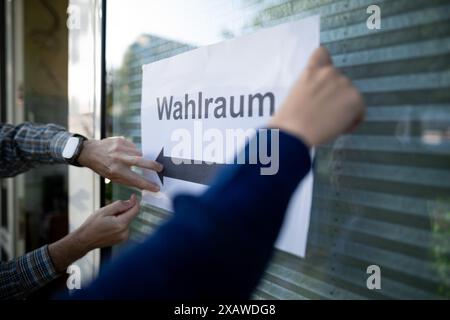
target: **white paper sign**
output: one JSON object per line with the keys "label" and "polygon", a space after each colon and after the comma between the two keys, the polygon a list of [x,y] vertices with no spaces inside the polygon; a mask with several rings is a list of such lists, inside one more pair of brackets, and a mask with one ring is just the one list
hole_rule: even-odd
{"label": "white paper sign", "polygon": [[[144,201],[154,206],[168,210],[172,210],[172,199],[179,192],[199,194],[208,187],[203,175],[208,173],[209,167],[203,166],[202,161],[226,163],[234,158],[236,149],[244,146],[245,140],[234,141],[231,132],[264,127],[268,123],[271,113],[278,108],[285,98],[293,84],[305,67],[312,52],[319,46],[320,22],[319,16],[314,16],[303,20],[281,25],[228,41],[190,51],[174,57],[143,66],[142,102],[141,117],[143,154],[147,159],[174,160],[167,164],[168,170],[160,177],[152,172],[146,172],[146,177],[162,186],[159,193],[144,192],[143,197]],[[282,230],[276,245],[279,249],[303,257],[305,252],[312,196],[313,175],[309,174],[299,186],[292,198]],[[185,159],[197,161],[198,166],[183,166]],[[215,148],[210,146],[220,141],[222,148]],[[173,162],[181,165],[175,169]]]}

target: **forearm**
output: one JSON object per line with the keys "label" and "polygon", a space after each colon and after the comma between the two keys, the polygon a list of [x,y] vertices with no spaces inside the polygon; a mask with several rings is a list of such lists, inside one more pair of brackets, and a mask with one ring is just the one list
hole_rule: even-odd
{"label": "forearm", "polygon": [[55,269],[58,273],[65,272],[69,266],[77,260],[81,258],[85,255],[90,251],[89,247],[82,238],[78,236],[78,231],[74,231],[63,238],[53,243],[48,246],[48,250]]}
{"label": "forearm", "polygon": [[71,135],[62,127],[52,124],[43,125],[28,123],[24,123],[19,125],[0,124],[0,146],[2,154],[0,158],[0,177],[10,177],[26,171],[41,164],[65,163],[62,153],[65,144]]}
{"label": "forearm", "polygon": [[247,298],[256,284],[269,260],[291,196],[300,181],[310,169],[309,151],[301,141],[289,135],[281,134],[279,172],[271,176],[260,176],[260,165],[249,165],[235,166],[228,171],[222,172],[206,193],[199,197],[185,196],[178,197],[174,202],[175,212],[174,217],[163,226],[143,244],[116,260],[81,298],[203,298],[212,299],[221,297],[236,298]]}

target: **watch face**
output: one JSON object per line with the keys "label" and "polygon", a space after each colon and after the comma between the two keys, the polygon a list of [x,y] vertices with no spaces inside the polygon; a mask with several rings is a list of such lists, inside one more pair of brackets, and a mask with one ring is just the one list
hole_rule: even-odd
{"label": "watch face", "polygon": [[72,159],[74,156],[78,146],[79,142],[80,139],[76,137],[72,137],[70,138],[69,138],[65,146],[62,154],[65,159]]}

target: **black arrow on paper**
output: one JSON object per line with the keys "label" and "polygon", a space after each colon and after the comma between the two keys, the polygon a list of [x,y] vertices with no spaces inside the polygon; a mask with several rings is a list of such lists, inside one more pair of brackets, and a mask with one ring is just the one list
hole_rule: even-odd
{"label": "black arrow on paper", "polygon": [[210,164],[203,161],[202,162],[186,159],[168,157],[164,156],[164,147],[159,154],[156,160],[158,162],[164,166],[164,171],[157,173],[163,185],[164,183],[164,177],[172,178],[192,182],[207,185],[215,174],[219,170],[229,165],[230,164],[222,164],[214,163]]}

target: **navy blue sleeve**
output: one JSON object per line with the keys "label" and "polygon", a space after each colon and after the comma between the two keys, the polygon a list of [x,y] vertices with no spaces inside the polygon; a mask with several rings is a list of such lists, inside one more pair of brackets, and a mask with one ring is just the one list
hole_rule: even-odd
{"label": "navy blue sleeve", "polygon": [[83,299],[146,298],[163,299],[194,299],[249,298],[269,261],[291,196],[301,179],[307,174],[311,167],[309,149],[298,139],[280,131],[279,148],[279,172],[274,175],[260,175],[260,165],[236,165],[222,171],[204,194],[200,196],[181,195],[174,199],[174,215],[142,244],[124,253],[108,266],[94,283],[74,298]]}

